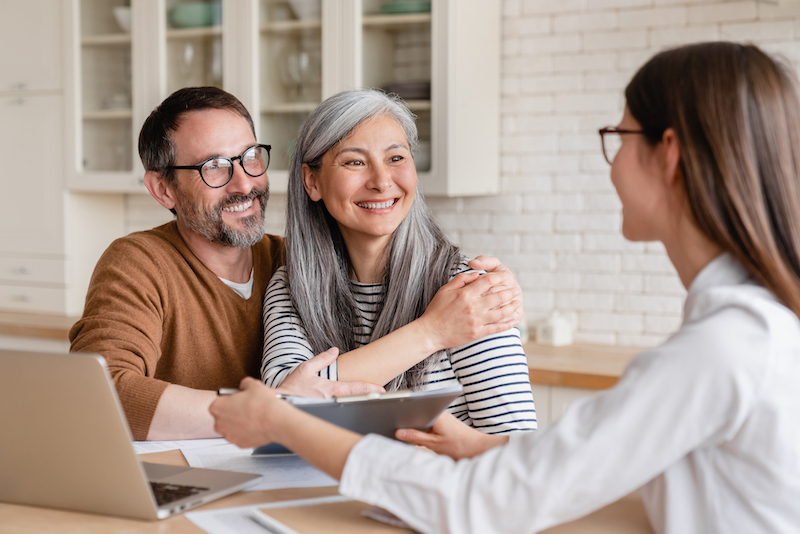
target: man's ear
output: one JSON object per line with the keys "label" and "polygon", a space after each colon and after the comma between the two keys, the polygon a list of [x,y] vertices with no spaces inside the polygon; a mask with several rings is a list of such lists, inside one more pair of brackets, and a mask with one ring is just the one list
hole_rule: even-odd
{"label": "man's ear", "polygon": [[322,197],[317,185],[317,173],[312,170],[307,164],[303,163],[301,166],[301,170],[302,174],[304,187],[310,199],[314,202],[320,201]]}
{"label": "man's ear", "polygon": [[175,197],[174,188],[167,184],[167,181],[161,177],[159,173],[155,171],[146,171],[144,177],[144,185],[153,197],[164,207],[171,210],[175,207]]}

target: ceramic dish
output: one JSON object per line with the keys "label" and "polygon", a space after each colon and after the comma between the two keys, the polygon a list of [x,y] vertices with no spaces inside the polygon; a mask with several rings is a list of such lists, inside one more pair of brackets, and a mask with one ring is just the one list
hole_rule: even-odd
{"label": "ceramic dish", "polygon": [[398,1],[396,2],[386,3],[382,5],[380,9],[382,14],[398,14],[421,13],[431,12],[431,1]]}

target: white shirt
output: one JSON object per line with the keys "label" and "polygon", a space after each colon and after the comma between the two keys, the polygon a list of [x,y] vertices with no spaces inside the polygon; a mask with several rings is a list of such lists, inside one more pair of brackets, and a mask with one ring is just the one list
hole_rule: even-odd
{"label": "white shirt", "polygon": [[509,445],[489,451],[478,458],[457,462],[379,436],[368,436],[356,445],[347,460],[340,487],[340,493],[387,508],[421,532],[483,533],[498,532],[534,532],[584,515],[617,500],[640,486],[648,513],[656,532],[673,534],[756,533],[800,533],[800,322],[772,294],[755,283],[735,260],[725,253],[707,265],[690,287],[681,328],[661,346],[642,353],[629,365],[617,386],[572,404],[559,421],[537,432],[511,436]]}

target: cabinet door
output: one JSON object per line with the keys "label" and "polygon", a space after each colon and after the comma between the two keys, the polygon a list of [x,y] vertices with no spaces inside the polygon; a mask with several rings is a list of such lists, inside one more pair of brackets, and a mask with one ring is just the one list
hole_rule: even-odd
{"label": "cabinet door", "polygon": [[24,253],[63,254],[64,241],[63,230],[63,204],[61,131],[62,97],[58,95],[39,95],[19,97],[0,97],[0,185],[2,189],[0,196],[0,226],[3,230],[0,242],[0,253]]}
{"label": "cabinet door", "polygon": [[61,12],[62,4],[61,0],[5,0],[0,3],[0,18],[3,22],[3,28],[0,32],[0,50],[6,51],[0,57],[0,91],[58,90],[62,88],[61,56],[53,51],[61,50],[62,18]]}
{"label": "cabinet door", "polygon": [[321,0],[261,0],[259,6],[260,21],[259,28],[259,95],[260,109],[251,111],[255,120],[259,123],[259,137],[262,142],[272,145],[269,175],[271,191],[286,191],[289,160],[299,129],[311,111],[317,107],[322,99],[323,72],[328,70],[324,68],[322,43],[323,29],[323,4]]}

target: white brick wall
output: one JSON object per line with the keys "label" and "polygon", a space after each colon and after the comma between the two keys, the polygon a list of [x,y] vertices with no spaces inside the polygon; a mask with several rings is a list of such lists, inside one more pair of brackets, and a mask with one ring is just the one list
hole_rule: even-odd
{"label": "white brick wall", "polygon": [[[494,198],[429,198],[427,203],[467,254],[496,254],[516,275],[524,291],[526,316],[530,325],[557,309],[573,323],[577,341],[646,346],[658,344],[680,325],[684,291],[660,244],[627,243],[620,235],[620,206],[608,177],[608,166],[601,156],[597,128],[618,123],[624,105],[623,88],[639,66],[662,48],[703,40],[725,39],[755,42],[770,52],[782,54],[796,66],[800,63],[800,0],[781,0],[776,4],[745,0],[503,0],[504,20],[501,71],[501,193]],[[149,228],[171,217],[168,212],[144,196],[128,197],[128,229]],[[284,197],[274,195],[267,210],[268,232],[282,234]]]}
{"label": "white brick wall", "polygon": [[[620,235],[620,206],[608,177],[608,166],[601,156],[597,128],[618,123],[624,105],[623,88],[640,65],[664,47],[705,40],[725,39],[755,42],[769,51],[780,53],[796,65],[800,62],[800,2],[783,0],[775,4],[752,1],[698,0],[504,0],[501,136],[501,197],[521,197],[522,204],[494,210],[472,202],[433,207],[468,254],[495,253],[514,270],[524,291],[527,320],[532,324],[556,308],[574,323],[577,341],[653,346],[679,327],[685,292],[660,244],[627,243]],[[472,233],[453,225],[460,210],[472,217],[489,214],[491,231],[498,236],[496,243],[481,232],[479,241],[472,242]],[[510,255],[500,249],[508,246],[507,233],[519,236],[519,250]],[[547,103],[534,108],[529,102]]]}

